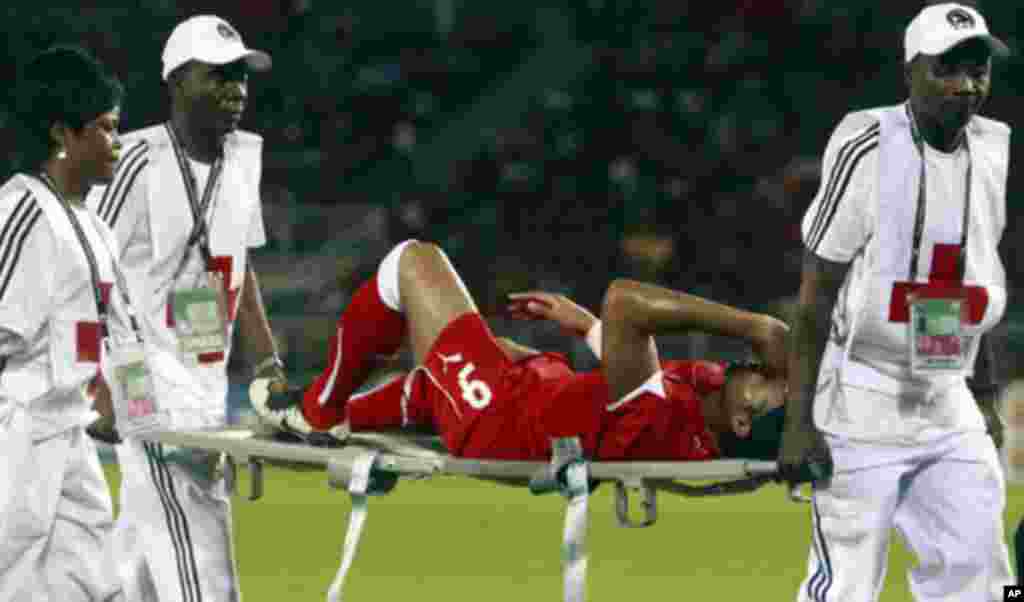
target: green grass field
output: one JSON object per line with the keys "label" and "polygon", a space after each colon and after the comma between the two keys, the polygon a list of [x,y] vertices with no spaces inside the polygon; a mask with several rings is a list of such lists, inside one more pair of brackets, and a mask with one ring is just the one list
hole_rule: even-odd
{"label": "green grass field", "polygon": [[[534,497],[525,490],[458,478],[440,478],[427,481],[403,481],[389,496],[373,498],[359,553],[347,582],[346,599],[353,602],[386,600],[518,602],[561,599],[560,547],[564,502],[559,496]],[[788,502],[782,488],[771,485],[754,494],[712,498],[686,498],[659,494],[659,522],[653,527],[639,530],[619,528],[615,523],[611,487],[604,486],[593,496],[590,509],[588,591],[589,602],[620,602],[624,600],[791,600],[805,571],[809,541],[809,507]],[[323,471],[297,472],[267,467],[264,499],[250,503],[241,496],[235,499],[236,544],[245,602],[321,602],[338,566],[349,505],[347,493],[328,488]],[[893,547],[883,602],[910,601],[905,574],[910,558],[898,542]],[[1012,529],[1024,513],[1024,485],[1011,487],[1006,523]],[[247,472],[241,471],[240,494],[248,490]],[[117,483],[116,467],[109,467],[111,483]]]}

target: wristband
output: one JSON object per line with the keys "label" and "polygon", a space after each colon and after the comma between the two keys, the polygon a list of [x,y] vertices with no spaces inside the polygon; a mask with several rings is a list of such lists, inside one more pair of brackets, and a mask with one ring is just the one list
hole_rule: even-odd
{"label": "wristband", "polygon": [[586,343],[598,359],[601,359],[602,341],[602,322],[597,320],[587,332],[585,336]]}

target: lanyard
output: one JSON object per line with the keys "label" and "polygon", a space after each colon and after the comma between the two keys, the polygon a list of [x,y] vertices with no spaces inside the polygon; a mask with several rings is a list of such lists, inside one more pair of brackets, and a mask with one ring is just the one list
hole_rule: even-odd
{"label": "lanyard", "polygon": [[192,246],[198,243],[204,260],[208,266],[213,256],[209,246],[209,232],[204,216],[215,195],[215,191],[219,182],[223,164],[223,154],[219,155],[212,166],[201,199],[198,196],[196,179],[172,124],[168,122],[165,126],[168,132],[178,164],[194,221],[194,225],[186,247],[186,258]]}
{"label": "lanyard", "polygon": [[[915,223],[909,272],[909,282],[916,280],[919,254],[922,241],[926,210],[926,169],[925,142],[921,134],[909,102],[905,106],[910,120],[912,138],[921,158],[921,163],[917,204],[915,216]],[[965,274],[970,212],[972,176],[972,163],[970,149],[967,136],[965,131],[962,144],[967,155],[967,165],[964,192],[962,227],[962,232],[956,269],[957,281],[962,282]]]}
{"label": "lanyard", "polygon": [[[72,209],[70,204],[58,190],[51,177],[45,172],[41,172],[38,178],[58,200],[65,212],[84,252],[89,266],[92,287],[96,304],[101,331],[101,337],[105,338],[108,334],[107,324],[109,315],[109,307],[102,294],[101,281],[98,262],[94,251],[76,214]],[[125,279],[114,260],[115,254],[108,248],[108,252],[111,257],[111,267],[117,281],[117,287],[121,294],[126,308],[129,313],[130,324],[137,338],[141,341],[140,329],[135,316],[131,311],[132,306],[129,298]]]}

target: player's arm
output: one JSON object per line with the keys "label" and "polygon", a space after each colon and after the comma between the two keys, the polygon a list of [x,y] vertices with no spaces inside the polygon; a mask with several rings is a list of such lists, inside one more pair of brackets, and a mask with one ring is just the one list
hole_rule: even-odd
{"label": "player's arm", "polygon": [[513,362],[516,362],[526,358],[540,354],[541,352],[535,349],[519,343],[506,337],[497,337],[497,341],[499,345]]}
{"label": "player's arm", "polygon": [[697,331],[742,339],[750,343],[772,371],[781,375],[785,368],[785,343],[788,327],[781,321],[773,317],[737,308],[692,295],[651,284],[622,279],[613,282],[606,293],[602,311],[602,362],[612,399],[618,399],[636,389],[660,368],[653,335]]}
{"label": "player's arm", "polygon": [[[590,312],[564,295],[540,291],[531,291],[510,294],[507,312],[509,316],[516,319],[533,320],[550,320],[558,324],[565,333],[572,336],[585,337],[587,344],[597,357],[601,357],[601,333],[600,320]],[[499,341],[512,357],[521,358],[541,352],[509,341],[512,345],[506,347],[506,343]]]}
{"label": "player's arm", "polygon": [[265,309],[257,275],[249,260],[248,263],[238,311],[238,322],[243,343],[254,367],[256,377],[265,377],[274,376],[284,380],[283,368],[278,357],[276,344]]}

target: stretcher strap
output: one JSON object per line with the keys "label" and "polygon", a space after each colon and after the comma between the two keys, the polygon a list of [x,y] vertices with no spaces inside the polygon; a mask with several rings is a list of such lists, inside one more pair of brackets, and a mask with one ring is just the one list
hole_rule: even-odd
{"label": "stretcher strap", "polygon": [[343,545],[342,561],[338,571],[329,589],[327,597],[328,602],[341,602],[343,598],[343,589],[346,576],[352,565],[368,512],[368,497],[367,493],[370,485],[371,475],[377,452],[371,451],[356,458],[353,464],[351,478],[348,489],[352,499],[352,507],[347,531]]}
{"label": "stretcher strap", "polygon": [[580,460],[569,463],[565,470],[565,481],[562,493],[569,499],[568,503],[563,538],[563,554],[564,598],[565,602],[584,602],[585,594],[587,555],[585,546],[588,521],[589,480],[587,462]]}

